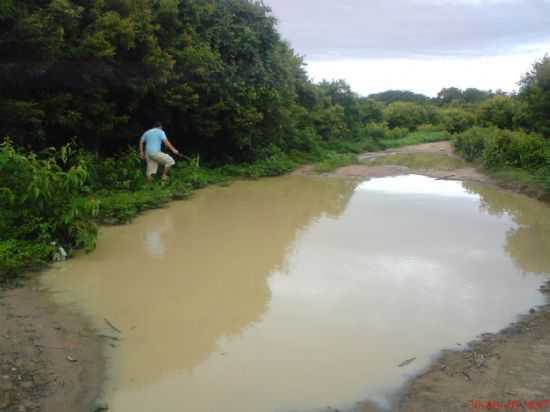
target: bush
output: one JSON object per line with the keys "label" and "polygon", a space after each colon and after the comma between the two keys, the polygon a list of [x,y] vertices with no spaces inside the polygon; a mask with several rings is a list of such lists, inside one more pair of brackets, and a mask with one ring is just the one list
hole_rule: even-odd
{"label": "bush", "polygon": [[514,129],[520,126],[522,122],[523,113],[522,110],[523,106],[515,98],[508,96],[504,96],[498,95],[484,101],[480,104],[478,117],[480,125],[486,127],[494,126],[503,129]]}
{"label": "bush", "polygon": [[419,126],[418,125],[417,132],[424,133],[433,133],[442,132],[446,130],[444,126],[439,124],[423,124]]}
{"label": "bush", "polygon": [[410,134],[410,133],[409,129],[398,127],[391,129],[386,129],[385,135],[385,139],[388,140],[397,140],[405,138],[406,136]]}
{"label": "bush", "polygon": [[368,123],[364,128],[364,133],[369,137],[375,141],[383,140],[386,136],[387,127],[382,123]]}
{"label": "bush", "polygon": [[73,162],[69,159],[72,153],[70,146],[66,146],[59,150],[48,150],[38,155],[24,153],[16,150],[8,141],[0,145],[0,210],[1,226],[0,241],[4,243],[0,253],[1,271],[5,275],[13,275],[16,267],[26,262],[30,265],[48,259],[53,251],[51,245],[53,241],[67,249],[80,248],[92,249],[95,245],[97,229],[92,218],[98,213],[98,202],[91,198],[87,198],[90,190],[86,185],[89,176],[87,164],[83,161]]}
{"label": "bush", "polygon": [[36,243],[31,241],[27,241],[12,239],[0,240],[0,284],[13,280],[14,276],[20,272],[21,268],[32,269],[37,269],[43,267],[50,261],[55,249],[54,244],[42,243]]}
{"label": "bush", "polygon": [[405,128],[413,132],[419,125],[427,123],[430,121],[427,111],[423,105],[418,104],[411,102],[395,102],[388,105],[384,113],[384,117],[386,122],[391,129],[398,128]]}
{"label": "bush", "polygon": [[492,134],[489,134],[486,139],[482,160],[485,167],[489,168],[510,167],[516,167],[531,170],[537,169],[545,165],[547,153],[546,152],[548,145],[541,136],[534,134],[530,134],[520,131],[514,131],[494,129]]}
{"label": "bush", "polygon": [[457,151],[463,155],[466,160],[470,161],[479,159],[484,167],[491,169],[510,167],[520,168],[535,171],[550,164],[550,144],[538,134],[528,133],[521,131],[513,131],[494,128],[482,128],[476,127],[456,136],[454,143]]}
{"label": "bush", "polygon": [[475,116],[469,112],[463,109],[457,108],[448,108],[441,111],[441,122],[443,129],[453,134],[457,133],[461,133],[475,125]]}
{"label": "bush", "polygon": [[[141,160],[137,151],[129,148],[127,151],[115,157],[103,159],[99,160],[95,158],[89,161],[90,167],[90,185],[95,188],[108,188],[112,190],[136,190],[142,188],[145,183],[145,178],[143,172],[143,160]],[[80,152],[80,156],[90,156],[90,153]]]}
{"label": "bush", "polygon": [[474,127],[460,134],[456,135],[453,141],[456,150],[468,161],[473,161],[479,159],[483,154],[485,146],[485,136],[492,131],[489,129]]}

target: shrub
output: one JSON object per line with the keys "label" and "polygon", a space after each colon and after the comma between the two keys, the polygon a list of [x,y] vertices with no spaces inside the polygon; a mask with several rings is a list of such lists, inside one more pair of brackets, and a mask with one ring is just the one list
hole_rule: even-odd
{"label": "shrub", "polygon": [[492,128],[483,128],[475,127],[456,136],[454,142],[456,149],[469,161],[480,159],[484,167],[491,169],[507,167],[521,168],[534,171],[547,166],[550,161],[550,144],[538,134]]}
{"label": "shrub", "polygon": [[480,126],[489,127],[493,126],[504,129],[513,129],[518,127],[522,116],[522,105],[519,104],[515,98],[508,96],[504,96],[498,95],[484,101],[480,104],[478,117],[479,117]]}
{"label": "shrub", "polygon": [[52,244],[12,239],[0,240],[0,283],[4,283],[13,280],[14,276],[20,272],[22,268],[33,269],[37,269],[47,264],[50,261],[56,247]]}
{"label": "shrub", "polygon": [[528,134],[521,131],[514,131],[497,129],[493,129],[493,133],[487,135],[482,159],[484,166],[488,168],[511,167],[515,167],[533,170],[542,167],[545,163],[545,147],[547,144],[541,136],[533,134]]}
{"label": "shrub", "polygon": [[428,114],[423,105],[418,104],[411,102],[395,102],[388,105],[384,113],[384,117],[386,122],[391,129],[396,128],[405,128],[411,131],[415,130],[421,124],[428,123],[429,121]]}
{"label": "shrub", "polygon": [[456,150],[468,161],[473,161],[479,159],[483,154],[485,147],[485,136],[490,133],[492,133],[492,129],[481,128],[479,127],[474,127],[460,134],[456,135],[453,142]]}
{"label": "shrub", "polygon": [[423,124],[419,126],[418,125],[417,132],[425,133],[429,133],[442,132],[446,130],[444,126],[440,124]]}
{"label": "shrub", "polygon": [[88,178],[88,167],[84,161],[72,162],[70,158],[72,151],[69,145],[59,150],[50,149],[38,155],[17,151],[8,141],[0,145],[0,216],[2,220],[0,238],[3,243],[0,253],[1,271],[6,275],[12,275],[18,265],[28,262],[29,264],[48,260],[53,250],[50,246],[53,241],[67,249],[80,248],[92,249],[95,245],[96,227],[92,219],[98,213],[98,202],[91,198],[87,198],[89,189],[86,185]]}
{"label": "shrub", "polygon": [[[97,158],[90,162],[90,185],[95,188],[109,188],[112,190],[136,190],[144,186],[145,182],[143,171],[143,162],[140,158],[136,150],[128,149],[127,151],[115,157],[107,158],[99,160]],[[87,153],[80,156],[90,156]]]}
{"label": "shrub", "polygon": [[448,108],[441,111],[441,119],[442,127],[447,131],[452,134],[464,132],[466,130],[472,127],[475,123],[475,116],[469,112],[463,109],[457,108]]}
{"label": "shrub", "polygon": [[382,123],[369,123],[364,127],[364,131],[366,135],[376,141],[382,140],[386,137],[387,127]]}
{"label": "shrub", "polygon": [[397,140],[405,138],[410,133],[409,129],[398,127],[391,129],[387,129],[385,133],[385,139],[390,140]]}

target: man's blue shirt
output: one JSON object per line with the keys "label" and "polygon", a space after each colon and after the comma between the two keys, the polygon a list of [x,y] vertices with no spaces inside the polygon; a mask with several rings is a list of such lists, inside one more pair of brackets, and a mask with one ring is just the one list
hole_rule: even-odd
{"label": "man's blue shirt", "polygon": [[149,155],[153,155],[161,151],[162,142],[167,140],[167,136],[163,130],[159,128],[154,128],[145,132],[140,140],[145,143],[146,147],[146,153]]}

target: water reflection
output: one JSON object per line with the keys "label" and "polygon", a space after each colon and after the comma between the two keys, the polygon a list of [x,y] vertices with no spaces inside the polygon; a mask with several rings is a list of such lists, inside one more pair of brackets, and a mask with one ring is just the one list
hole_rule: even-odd
{"label": "water reflection", "polygon": [[44,282],[57,290],[68,292],[59,296],[77,305],[96,320],[98,327],[105,328],[104,317],[125,331],[123,340],[113,359],[112,378],[116,389],[122,386],[128,390],[137,390],[144,385],[156,383],[181,370],[192,370],[216,351],[217,341],[221,336],[240,335],[244,328],[259,320],[267,308],[271,293],[267,281],[268,273],[282,268],[288,249],[301,229],[322,216],[336,216],[342,212],[354,189],[353,183],[339,180],[329,181],[293,177],[285,179],[238,183],[226,188],[219,187],[203,190],[190,201],[181,202],[161,211],[150,212],[131,225],[103,229],[96,252],[68,262],[44,277]]}
{"label": "water reflection", "polygon": [[441,197],[463,197],[478,198],[478,196],[469,191],[463,186],[462,182],[456,181],[437,180],[432,178],[420,175],[407,175],[405,176],[380,178],[367,181],[359,185],[356,190],[393,194],[410,195],[429,195]]}
{"label": "water reflection", "polygon": [[502,191],[498,191],[486,185],[465,182],[464,186],[470,193],[479,195],[481,200],[480,206],[482,210],[492,215],[502,217],[508,216],[516,224],[507,232],[505,247],[506,251],[523,271],[537,273],[550,273],[550,216],[548,205],[540,201],[518,194]]}
{"label": "water reflection", "polygon": [[[193,199],[141,217],[134,225],[105,229],[96,252],[60,266],[45,277],[46,283],[63,292],[64,300],[76,303],[103,328],[105,317],[125,331],[121,346],[112,353],[109,404],[118,412],[208,412],[213,411],[258,412],[315,410],[330,406],[343,408],[366,398],[382,402],[411,374],[426,366],[439,349],[468,341],[481,332],[496,331],[543,298],[536,290],[542,278],[530,272],[548,272],[546,253],[539,245],[549,241],[545,232],[550,215],[547,206],[489,188],[414,176],[375,179],[358,185],[344,180],[294,177],[239,183],[226,188],[210,188],[197,194]],[[413,356],[418,360],[403,369],[396,365]]]}

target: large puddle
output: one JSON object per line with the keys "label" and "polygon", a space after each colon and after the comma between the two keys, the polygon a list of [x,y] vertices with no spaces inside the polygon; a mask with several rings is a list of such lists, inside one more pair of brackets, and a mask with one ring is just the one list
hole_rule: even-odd
{"label": "large puddle", "polygon": [[[142,216],[129,226],[103,228],[97,250],[56,267],[43,277],[43,282],[57,292],[55,298],[87,314],[105,334],[114,335],[104,318],[123,331],[117,348],[106,345],[109,364],[106,398],[114,412],[266,412],[315,411],[329,407],[344,409],[366,399],[385,404],[408,377],[425,367],[439,350],[463,344],[483,332],[495,332],[544,299],[537,289],[550,271],[550,208],[532,199],[484,186],[412,176],[373,179],[362,183],[336,179],[288,177],[236,183],[228,187],[213,187],[200,191],[191,199]],[[417,360],[401,368],[397,365],[413,357]]]}

